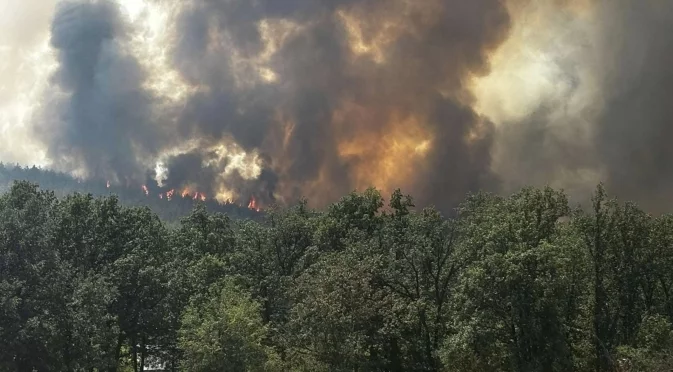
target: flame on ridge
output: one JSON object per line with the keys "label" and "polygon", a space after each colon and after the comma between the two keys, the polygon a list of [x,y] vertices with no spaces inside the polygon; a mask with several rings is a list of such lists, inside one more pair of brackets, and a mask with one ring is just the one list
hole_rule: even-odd
{"label": "flame on ridge", "polygon": [[262,209],[258,206],[256,199],[252,196],[248,205],[248,209],[254,210],[258,212]]}
{"label": "flame on ridge", "polygon": [[[205,193],[198,191],[191,191],[190,187],[185,187],[179,194],[182,199],[206,202],[209,199]],[[175,189],[171,189],[164,192],[160,192],[157,194],[159,199],[170,201],[174,198],[176,191]],[[248,209],[258,212],[262,210],[254,196],[252,196],[247,206]],[[150,195],[150,191],[147,185],[141,185],[141,189],[144,195],[148,196]],[[236,204],[233,199],[227,199],[221,204],[232,205]],[[111,187],[111,182],[107,179],[106,184],[107,189]],[[244,206],[239,204],[240,208]]]}

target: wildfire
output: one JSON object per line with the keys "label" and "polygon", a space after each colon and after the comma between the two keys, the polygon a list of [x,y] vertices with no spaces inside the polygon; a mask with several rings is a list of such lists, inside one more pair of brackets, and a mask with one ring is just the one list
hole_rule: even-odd
{"label": "wildfire", "polygon": [[260,209],[255,198],[254,199],[254,195],[253,198],[252,196],[248,205],[248,208],[252,210],[254,210],[258,212],[260,211]]}
{"label": "wildfire", "polygon": [[[185,188],[180,194],[183,199],[191,198],[193,200],[198,200],[205,201],[208,199],[207,198],[206,194],[198,191],[193,192],[188,189],[190,188]],[[166,193],[169,201],[172,197],[173,196],[174,190],[170,190],[170,191]]]}
{"label": "wildfire", "polygon": [[[206,202],[209,199],[205,193],[198,191],[191,191],[188,187],[178,193],[183,199]],[[156,194],[160,200],[165,200],[170,201],[174,198],[176,191],[175,189],[171,189],[165,192],[160,192]],[[248,206],[249,209],[259,212],[262,211],[257,201],[254,197],[251,197]],[[150,191],[147,185],[142,185],[141,188],[142,192],[147,196],[150,196]],[[234,205],[234,200],[230,199],[222,203]],[[111,184],[110,181],[106,181],[106,187],[110,188]]]}
{"label": "wildfire", "polygon": [[106,183],[106,188],[110,188],[110,182],[109,179]]}

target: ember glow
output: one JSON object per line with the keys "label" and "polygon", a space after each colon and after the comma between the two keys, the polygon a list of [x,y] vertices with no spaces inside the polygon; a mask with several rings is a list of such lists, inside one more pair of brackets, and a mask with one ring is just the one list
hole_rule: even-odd
{"label": "ember glow", "polygon": [[[673,94],[668,56],[673,54],[673,3],[656,0],[631,1],[567,0],[427,0],[421,1],[393,0],[308,2],[267,0],[251,1],[47,0],[7,2],[0,17],[0,134],[0,161],[43,165],[86,178],[134,187],[155,181],[162,190],[176,189],[182,197],[248,205],[253,194],[257,204],[290,203],[304,196],[317,207],[330,203],[349,191],[374,186],[387,193],[398,188],[417,196],[418,206],[434,204],[447,211],[468,192],[480,189],[507,192],[526,184],[552,184],[582,198],[602,179],[619,195],[655,208],[672,200],[673,166],[667,141],[673,110],[665,97]],[[170,200],[173,195],[163,190],[158,197]]]}

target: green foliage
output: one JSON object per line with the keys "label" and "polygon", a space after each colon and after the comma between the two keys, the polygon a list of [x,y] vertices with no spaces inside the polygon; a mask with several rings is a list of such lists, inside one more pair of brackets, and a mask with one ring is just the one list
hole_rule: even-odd
{"label": "green foliage", "polygon": [[561,236],[564,231],[558,221],[570,212],[564,195],[549,189],[541,190],[526,189],[508,199],[482,194],[472,196],[460,211],[466,238],[461,245],[459,253],[463,267],[457,281],[453,301],[452,334],[447,338],[442,351],[442,358],[447,370],[534,371],[565,371],[571,369],[573,365],[569,325],[575,320],[567,317],[578,309],[567,300],[575,296],[572,277],[573,264],[581,264],[576,259],[577,242]]}
{"label": "green foliage", "polygon": [[619,370],[626,372],[661,371],[668,371],[673,370],[673,328],[670,322],[662,316],[648,316],[643,319],[642,325],[637,335],[635,346],[621,346],[617,348],[617,354]]}
{"label": "green foliage", "polygon": [[[412,198],[395,190],[388,202],[374,189],[349,194],[323,211],[310,210],[305,200],[292,207],[268,210],[263,221],[234,219],[229,215],[211,212],[200,202],[177,224],[169,224],[147,207],[130,207],[118,197],[71,194],[60,197],[21,181],[0,196],[0,371],[140,371],[156,365],[170,371],[567,371],[673,371],[673,215],[651,216],[631,203],[621,204],[609,198],[601,184],[596,190],[590,210],[570,209],[566,195],[557,190],[527,188],[507,197],[483,193],[469,195],[451,219],[433,209],[415,210]],[[38,169],[11,170],[0,165],[0,181],[10,173],[42,177]]]}
{"label": "green foliage", "polygon": [[179,344],[184,353],[182,364],[184,370],[197,372],[234,371],[263,371],[267,361],[267,349],[262,343],[266,335],[266,328],[262,322],[259,306],[245,291],[235,285],[231,279],[213,286],[209,292],[208,298],[202,301],[194,301],[187,307],[182,320],[182,325],[179,332]]}

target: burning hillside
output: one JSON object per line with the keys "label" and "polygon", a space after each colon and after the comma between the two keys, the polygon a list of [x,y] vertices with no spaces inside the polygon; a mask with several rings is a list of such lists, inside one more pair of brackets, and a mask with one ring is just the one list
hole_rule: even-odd
{"label": "burning hillside", "polygon": [[[156,186],[152,188],[152,192],[147,185],[141,185],[141,194],[148,198],[157,198],[163,201],[170,202],[178,198],[178,200],[191,200],[195,202],[200,201],[200,202],[213,201],[219,204],[228,205],[236,205],[239,207],[244,207],[244,205],[240,203],[235,203],[232,199],[224,200],[220,200],[208,198],[206,194],[188,187],[182,189],[182,191],[176,193],[175,189],[166,190]],[[247,204],[247,208],[252,211],[261,212],[262,208],[257,201],[254,196],[251,196]],[[110,181],[106,181],[106,188],[111,190],[112,186]]]}

